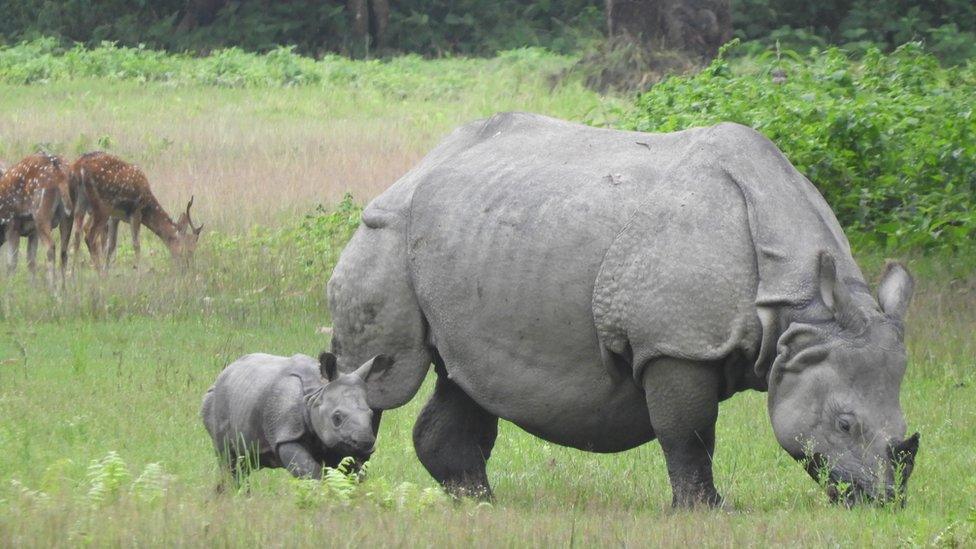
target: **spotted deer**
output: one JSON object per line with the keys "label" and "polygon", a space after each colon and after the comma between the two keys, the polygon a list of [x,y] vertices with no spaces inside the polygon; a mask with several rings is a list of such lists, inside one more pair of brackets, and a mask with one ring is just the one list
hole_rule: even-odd
{"label": "spotted deer", "polygon": [[[130,224],[133,246],[137,263],[140,255],[139,230],[143,224],[166,244],[175,260],[186,262],[191,258],[203,226],[194,227],[190,215],[190,209],[193,203],[192,197],[177,222],[167,214],[151,191],[147,177],[139,168],[105,152],[91,152],[81,156],[70,168],[71,183],[84,190],[79,195],[79,202],[74,220],[74,229],[80,235],[75,244],[76,251],[80,243],[80,236],[84,227],[86,244],[97,269],[107,269],[115,252],[119,221],[124,220]],[[89,220],[86,228],[84,220],[87,214]]]}
{"label": "spotted deer", "polygon": [[52,235],[53,227],[59,227],[61,239],[61,274],[63,283],[67,257],[67,246],[71,236],[71,216],[73,203],[69,186],[67,165],[61,157],[42,152],[28,156],[0,175],[0,224],[3,234],[0,244],[5,241],[8,248],[8,272],[15,272],[18,257],[19,240],[23,236],[28,238],[27,256],[29,269],[33,275],[36,268],[36,253],[39,240],[48,248],[49,280],[53,282],[56,257],[56,244]]}

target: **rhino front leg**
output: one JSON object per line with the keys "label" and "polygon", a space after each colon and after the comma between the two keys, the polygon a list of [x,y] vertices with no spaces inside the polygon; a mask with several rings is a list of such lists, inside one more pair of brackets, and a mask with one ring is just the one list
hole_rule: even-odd
{"label": "rhino front leg", "polygon": [[300,444],[296,442],[288,442],[278,446],[278,456],[281,462],[292,475],[299,478],[305,478],[320,479],[322,474],[322,465]]}
{"label": "rhino front leg", "polygon": [[715,442],[715,423],[717,419],[719,395],[722,380],[720,369],[706,363],[666,358],[652,361],[642,374],[651,424],[664,452],[673,493],[673,507],[693,507],[698,505],[717,506],[721,504],[721,499],[714,486],[712,472],[712,460]]}
{"label": "rhino front leg", "polygon": [[493,498],[486,471],[486,465],[496,440],[498,418],[484,410],[447,377],[445,369],[439,358],[435,356],[435,370],[438,376],[434,392],[420,414],[413,430],[413,441],[418,458],[435,480],[441,484],[450,495],[457,497],[466,496],[489,500]]}

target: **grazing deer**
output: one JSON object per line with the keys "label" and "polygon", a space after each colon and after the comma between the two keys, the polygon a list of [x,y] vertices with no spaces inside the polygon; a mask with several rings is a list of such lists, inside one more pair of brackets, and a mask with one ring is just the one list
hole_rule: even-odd
{"label": "grazing deer", "polygon": [[[78,194],[79,202],[74,219],[74,228],[80,236],[86,213],[91,217],[85,236],[85,241],[97,269],[102,269],[102,257],[104,253],[104,268],[107,269],[115,250],[118,221],[125,220],[131,225],[132,241],[137,263],[140,255],[139,231],[143,224],[166,244],[175,260],[190,261],[203,226],[193,227],[190,215],[193,198],[187,205],[186,210],[175,223],[161,206],[151,191],[146,176],[139,168],[107,153],[101,152],[90,152],[80,157],[70,168],[71,184],[84,190]],[[80,243],[76,239],[76,249]]]}
{"label": "grazing deer", "polygon": [[67,247],[71,234],[71,215],[73,203],[70,190],[67,166],[61,157],[41,152],[30,155],[0,175],[0,224],[3,228],[3,239],[8,247],[8,272],[13,273],[16,268],[20,236],[28,237],[28,266],[32,274],[35,272],[38,241],[42,241],[48,248],[49,280],[53,283],[55,266],[56,246],[52,236],[53,227],[59,227],[61,236],[61,275],[63,284],[67,258]]}

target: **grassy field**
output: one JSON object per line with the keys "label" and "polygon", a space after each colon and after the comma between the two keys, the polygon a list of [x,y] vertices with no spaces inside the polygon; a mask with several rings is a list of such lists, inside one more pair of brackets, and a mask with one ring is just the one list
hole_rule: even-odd
{"label": "grassy field", "polygon": [[[0,539],[2,546],[395,545],[549,546],[750,545],[966,546],[976,544],[976,340],[976,284],[972,257],[909,258],[919,284],[908,327],[910,362],[901,397],[910,428],[923,434],[907,508],[838,509],[777,445],[767,420],[763,393],[742,393],[721,405],[715,480],[728,505],[719,511],[673,512],[663,457],[656,442],[618,455],[589,454],[545,443],[504,422],[488,469],[498,498],[494,505],[446,502],[413,454],[409,431],[430,388],[430,380],[410,404],[384,414],[378,451],[363,485],[337,486],[296,481],[280,470],[255,473],[248,492],[215,494],[218,467],[198,415],[201,397],[222,367],[246,352],[313,353],[329,344],[319,328],[330,324],[322,293],[330,266],[356,212],[301,218],[321,202],[331,208],[347,190],[361,201],[381,192],[455,124],[499,110],[523,109],[572,118],[611,119],[626,101],[599,97],[571,83],[553,88],[549,77],[566,62],[545,61],[530,70],[517,63],[444,61],[428,67],[431,88],[309,87],[277,89],[223,89],[211,86],[76,80],[29,86],[0,84],[0,157],[10,161],[42,142],[67,155],[102,146],[142,164],[166,207],[178,208],[191,193],[197,195],[198,221],[208,224],[192,271],[183,274],[170,269],[162,246],[146,231],[144,265],[134,270],[124,237],[119,265],[105,281],[80,266],[63,295],[38,290],[22,271],[4,282],[0,295]],[[867,251],[858,257],[874,280],[884,259]],[[311,245],[301,235],[314,229],[331,236]]]}

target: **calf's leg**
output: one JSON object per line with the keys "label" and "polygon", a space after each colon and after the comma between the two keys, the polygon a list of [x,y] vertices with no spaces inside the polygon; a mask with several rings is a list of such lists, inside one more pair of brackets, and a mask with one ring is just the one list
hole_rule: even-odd
{"label": "calf's leg", "polygon": [[277,452],[279,460],[292,475],[299,478],[307,478],[320,479],[322,472],[322,465],[300,444],[295,442],[279,444]]}
{"label": "calf's leg", "polygon": [[497,417],[490,414],[479,406],[454,383],[448,378],[440,356],[434,356],[435,367],[438,377],[433,395],[424,407],[413,429],[413,441],[418,458],[432,476],[454,497],[468,496],[491,500],[492,494],[486,472],[486,463],[490,456],[497,434]]}
{"label": "calf's leg", "polygon": [[712,460],[715,442],[715,423],[717,419],[719,397],[722,381],[721,369],[713,364],[666,358],[650,361],[643,374],[643,379],[650,421],[664,452],[673,493],[672,506],[677,507],[693,507],[698,505],[717,506],[721,504],[721,499],[714,486],[712,472]]}

